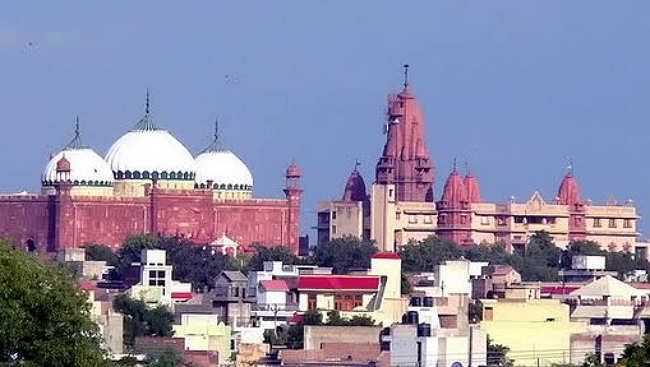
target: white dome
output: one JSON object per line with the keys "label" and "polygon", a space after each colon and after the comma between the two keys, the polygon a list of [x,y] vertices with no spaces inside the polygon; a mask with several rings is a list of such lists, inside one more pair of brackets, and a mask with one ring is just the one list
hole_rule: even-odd
{"label": "white dome", "polygon": [[195,181],[200,185],[205,185],[210,179],[217,188],[221,188],[224,184],[226,189],[233,189],[236,187],[241,190],[250,190],[253,185],[253,177],[247,166],[233,152],[226,150],[208,150],[197,156],[195,160],[196,164],[196,177]]}
{"label": "white dome", "polygon": [[70,164],[70,181],[77,185],[106,186],[110,185],[113,181],[113,175],[107,163],[93,150],[89,148],[79,148],[77,149],[66,149],[53,156],[47,164],[42,175],[42,182],[43,186],[50,186],[57,182],[57,163],[64,155]]}
{"label": "white dome", "polygon": [[195,165],[191,154],[184,145],[165,130],[140,129],[128,132],[117,140],[108,151],[105,158],[116,178],[147,178],[157,176],[162,179],[180,179],[176,176],[181,173],[184,179],[194,179]]}

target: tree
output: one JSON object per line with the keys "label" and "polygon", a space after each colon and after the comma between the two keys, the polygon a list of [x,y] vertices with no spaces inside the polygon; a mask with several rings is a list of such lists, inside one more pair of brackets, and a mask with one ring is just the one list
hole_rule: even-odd
{"label": "tree", "polygon": [[85,252],[85,259],[92,261],[105,261],[109,265],[117,265],[118,261],[117,255],[113,252],[111,248],[105,245],[101,244],[88,244],[84,246]]}
{"label": "tree", "polygon": [[42,264],[35,258],[13,249],[7,240],[0,240],[0,364],[6,364],[29,366],[108,366],[101,344],[101,338],[98,327],[90,318],[90,306],[87,293],[80,290],[71,275],[61,268],[50,264]]}
{"label": "tree", "polygon": [[116,311],[124,314],[124,342],[126,345],[133,346],[137,336],[156,336],[167,337],[173,335],[172,323],[174,322],[174,315],[164,306],[158,306],[154,308],[150,308],[141,300],[137,300],[131,299],[127,294],[120,294],[113,300],[113,306]]}
{"label": "tree", "polygon": [[342,238],[337,238],[317,246],[314,251],[314,262],[319,266],[328,267],[332,267],[335,274],[343,274],[352,269],[366,269],[370,267],[370,263],[371,257],[378,251],[373,241],[359,240],[357,237],[347,236]]}
{"label": "tree", "polygon": [[147,359],[149,362],[149,366],[154,367],[176,367],[181,366],[185,363],[183,355],[171,348],[166,348],[159,351],[153,352],[147,355]]}
{"label": "tree", "polygon": [[510,351],[509,347],[499,344],[494,344],[492,340],[488,336],[487,341],[487,365],[495,367],[513,367],[515,361],[507,357],[507,353]]}
{"label": "tree", "polygon": [[623,361],[622,365],[629,367],[642,367],[647,366],[650,361],[650,334],[645,334],[641,342],[642,343],[627,344],[622,357]]}
{"label": "tree", "polygon": [[280,246],[268,247],[261,244],[255,244],[251,246],[255,249],[255,255],[251,258],[246,270],[258,271],[263,269],[263,263],[266,261],[280,261],[284,264],[292,265],[300,262],[297,256],[292,253],[291,250],[284,246]]}
{"label": "tree", "polygon": [[404,295],[408,295],[412,291],[412,287],[408,279],[405,274],[402,273],[401,276],[401,294]]}
{"label": "tree", "polygon": [[434,266],[439,264],[446,260],[452,260],[460,258],[463,254],[463,250],[454,242],[443,240],[432,235],[423,241],[410,243],[402,247],[400,254],[402,261],[402,266],[403,270],[409,272],[432,271]]}

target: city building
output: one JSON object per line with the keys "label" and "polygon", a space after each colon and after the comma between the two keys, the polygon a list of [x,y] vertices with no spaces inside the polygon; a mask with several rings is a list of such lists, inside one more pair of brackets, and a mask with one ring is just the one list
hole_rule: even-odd
{"label": "city building", "polygon": [[371,267],[365,272],[357,272],[353,275],[319,274],[312,274],[300,275],[295,289],[298,295],[298,307],[300,311],[316,310],[322,312],[325,319],[328,311],[333,310],[339,311],[342,317],[363,316],[370,316],[376,323],[380,322],[387,325],[400,320],[406,308],[408,300],[401,297],[401,259],[395,253],[377,253],[371,259]]}
{"label": "city building", "polygon": [[571,260],[572,262],[570,269],[562,269],[558,271],[559,278],[564,283],[588,283],[606,276],[617,276],[617,271],[606,271],[606,260],[605,256],[573,256]]}
{"label": "city building", "polygon": [[532,365],[549,366],[553,364],[571,364],[578,365],[582,363],[586,349],[580,356],[571,352],[572,334],[585,332],[588,324],[584,321],[574,321],[570,319],[569,306],[554,299],[484,299],[483,304],[483,313],[480,327],[488,336],[493,343],[510,347],[508,357],[514,360],[514,365]]}
{"label": "city building", "polygon": [[634,251],[638,234],[637,225],[639,217],[632,200],[621,204],[611,200],[604,204],[597,204],[581,197],[578,181],[571,167],[560,183],[557,195],[547,202],[539,192],[534,192],[528,200],[521,202],[511,198],[504,202],[490,202],[483,198],[478,177],[468,169],[464,176],[454,167],[445,182],[439,199],[434,199],[435,170],[424,133],[425,123],[423,112],[406,79],[401,93],[389,96],[386,120],[386,142],[376,166],[375,177],[368,193],[363,177],[355,166],[346,184],[341,200],[322,202],[317,205],[317,243],[323,243],[331,239],[350,236],[375,240],[380,251],[398,251],[400,247],[411,241],[420,241],[432,235],[457,242],[462,245],[502,243],[511,251],[523,251],[529,237],[537,231],[547,231],[559,246],[564,247],[572,240],[592,240],[611,251]]}
{"label": "city building", "polygon": [[139,283],[134,285],[127,291],[130,297],[142,300],[146,303],[152,305],[164,305],[173,309],[174,304],[178,302],[184,302],[192,298],[192,294],[191,283],[185,283],[178,281],[172,279],[173,266],[166,263],[166,251],[155,249],[143,249],[141,253],[140,274],[140,279]]}
{"label": "city building", "polygon": [[235,345],[231,338],[231,327],[220,321],[217,314],[202,314],[188,313],[181,316],[180,324],[173,324],[174,337],[184,339],[184,345],[185,351],[217,352],[219,364],[222,364],[231,359],[231,353],[235,351]]}
{"label": "city building", "polygon": [[110,300],[96,299],[96,293],[98,290],[96,283],[85,280],[81,280],[79,285],[81,289],[88,293],[88,301],[91,305],[90,314],[91,319],[98,325],[102,339],[103,347],[113,355],[121,355],[123,352],[123,314],[114,311]]}
{"label": "city building", "polygon": [[129,235],[145,233],[183,237],[197,243],[206,245],[214,242],[224,234],[244,248],[256,242],[270,246],[285,245],[297,254],[299,245],[301,188],[300,183],[301,171],[294,162],[286,170],[285,196],[281,199],[254,198],[253,176],[244,163],[231,151],[223,148],[216,127],[213,140],[207,148],[194,157],[185,146],[168,131],[160,128],[154,123],[147,96],[147,106],[144,115],[132,129],[115,141],[103,158],[82,142],[78,120],[74,137],[62,150],[51,156],[43,171],[40,193],[20,193],[0,195],[0,237],[7,237],[22,245],[26,250],[46,255],[67,247],[81,247],[90,243],[101,243],[117,249]]}

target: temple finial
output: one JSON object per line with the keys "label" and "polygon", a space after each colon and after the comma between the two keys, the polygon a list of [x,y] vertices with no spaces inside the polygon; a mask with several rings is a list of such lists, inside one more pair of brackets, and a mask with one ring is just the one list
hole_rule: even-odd
{"label": "temple finial", "polygon": [[457,159],[458,158],[454,157],[453,162],[453,172],[456,172],[457,170]]}
{"label": "temple finial", "polygon": [[574,172],[574,163],[572,158],[569,158],[568,163],[567,170],[567,174],[571,176],[573,176]]}
{"label": "temple finial", "polygon": [[66,149],[80,149],[84,147],[84,146],[81,140],[80,131],[80,125],[79,116],[77,115],[75,119],[75,125],[74,136],[72,140],[63,148]]}
{"label": "temple finial", "polygon": [[78,137],[80,136],[80,126],[79,117],[77,114],[75,122],[75,136]]}
{"label": "temple finial", "polygon": [[357,159],[356,158],[354,168],[354,172],[358,172],[358,168],[361,164],[361,162]]}
{"label": "temple finial", "polygon": [[408,86],[408,72],[409,64],[405,64],[403,65],[404,71],[404,88],[406,89]]}
{"label": "temple finial", "polygon": [[465,160],[465,167],[466,175],[471,175],[471,172],[469,164],[467,160]]}
{"label": "temple finial", "polygon": [[146,90],[146,100],[145,111],[146,115],[149,115],[150,113],[150,92],[148,87]]}

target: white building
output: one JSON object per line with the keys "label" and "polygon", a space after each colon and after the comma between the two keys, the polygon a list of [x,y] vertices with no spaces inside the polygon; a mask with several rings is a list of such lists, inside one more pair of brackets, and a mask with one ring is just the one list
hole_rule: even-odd
{"label": "white building", "polygon": [[149,304],[154,305],[162,304],[171,307],[177,302],[185,302],[192,297],[191,283],[183,283],[172,279],[173,266],[166,264],[166,251],[155,249],[143,249],[141,254],[140,275],[140,282],[129,289],[128,293],[130,297],[142,300]]}

